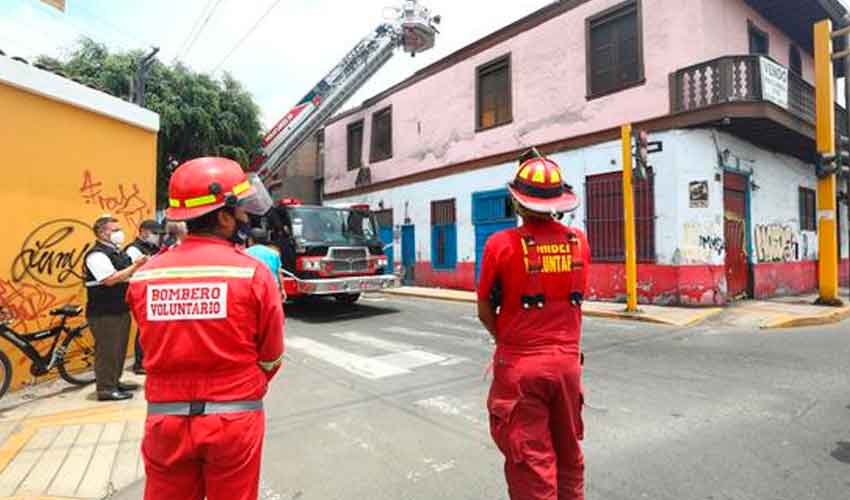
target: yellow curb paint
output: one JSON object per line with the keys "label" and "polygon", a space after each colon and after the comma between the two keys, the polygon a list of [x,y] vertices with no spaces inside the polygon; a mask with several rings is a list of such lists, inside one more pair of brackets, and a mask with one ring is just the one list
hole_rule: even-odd
{"label": "yellow curb paint", "polygon": [[0,500],[80,500],[68,497],[42,496],[24,495],[26,496],[0,497]]}
{"label": "yellow curb paint", "polygon": [[[127,408],[126,406],[114,407],[74,410],[27,419],[20,430],[10,435],[0,449],[0,474],[4,471],[9,464],[39,429],[45,427],[65,426],[94,423],[105,423],[135,420],[144,420],[147,410],[143,407]],[[15,498],[32,498],[45,499],[58,497],[11,497]],[[1,496],[0,500],[4,500]]]}
{"label": "yellow curb paint", "polygon": [[36,434],[37,427],[27,426],[12,434],[6,441],[0,449],[0,473],[5,470],[8,465],[17,455],[30,439]]}
{"label": "yellow curb paint", "polygon": [[777,329],[810,326],[817,326],[837,323],[849,317],[850,317],[850,307],[842,307],[824,314],[804,316],[798,316],[786,315],[767,321],[760,326],[761,329]]}

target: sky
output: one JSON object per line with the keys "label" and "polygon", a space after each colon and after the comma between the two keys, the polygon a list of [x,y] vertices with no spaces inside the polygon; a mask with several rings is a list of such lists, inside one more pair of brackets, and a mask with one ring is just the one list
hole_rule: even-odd
{"label": "sky", "polygon": [[[154,45],[160,47],[159,60],[168,63],[178,59],[196,71],[210,73],[218,67],[231,73],[244,84],[260,106],[264,124],[269,128],[305,95],[354,45],[382,22],[385,8],[400,3],[392,0],[66,0],[66,12],[61,12],[36,0],[0,0],[0,48],[8,55],[32,59],[40,53],[59,57],[67,55],[79,37],[88,36],[115,50],[146,49]],[[443,17],[435,48],[414,58],[399,51],[342,109],[352,107],[409,76],[417,70],[494,31],[552,2],[548,0],[420,0],[435,13]],[[194,26],[204,25],[193,45],[188,43]],[[249,31],[244,43],[228,58],[224,58]],[[249,30],[271,7],[270,12],[253,32]]]}

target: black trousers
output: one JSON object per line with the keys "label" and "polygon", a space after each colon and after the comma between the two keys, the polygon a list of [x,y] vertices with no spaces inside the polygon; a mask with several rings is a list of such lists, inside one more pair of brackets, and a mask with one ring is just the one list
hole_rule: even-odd
{"label": "black trousers", "polygon": [[136,370],[143,368],[143,354],[142,347],[140,341],[140,331],[138,331],[135,339],[134,360],[133,369]]}
{"label": "black trousers", "polygon": [[90,315],[87,319],[95,339],[95,364],[96,386],[98,392],[107,392],[116,391],[121,376],[128,347],[131,319],[129,312],[119,314],[105,315]]}

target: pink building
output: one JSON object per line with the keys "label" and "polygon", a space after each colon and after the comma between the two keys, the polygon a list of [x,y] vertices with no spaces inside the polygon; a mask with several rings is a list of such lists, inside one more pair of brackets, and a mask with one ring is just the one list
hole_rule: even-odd
{"label": "pink building", "polygon": [[[489,233],[516,224],[504,186],[513,173],[518,154],[534,145],[558,161],[584,204],[564,221],[587,230],[594,256],[592,287],[594,297],[616,299],[624,294],[619,124],[630,121],[664,143],[662,152],[652,156],[650,176],[638,184],[639,293],[643,302],[717,305],[738,296],[763,297],[809,291],[816,287],[817,248],[815,195],[812,24],[826,17],[840,25],[846,10],[836,0],[567,0],[553,3],[453,53],[335,119],[325,127],[325,198],[335,202],[367,202],[381,210],[385,239],[393,242],[395,262],[411,283],[473,289],[480,252]],[[841,203],[843,279],[847,281],[847,199]]]}

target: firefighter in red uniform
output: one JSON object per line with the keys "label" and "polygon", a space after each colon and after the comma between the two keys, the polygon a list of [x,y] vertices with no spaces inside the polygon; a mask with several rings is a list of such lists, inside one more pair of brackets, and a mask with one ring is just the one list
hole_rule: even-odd
{"label": "firefighter in red uniform", "polygon": [[478,310],[481,321],[494,337],[497,345],[493,362],[494,377],[487,403],[492,437],[505,457],[504,470],[511,500],[584,500],[584,463],[579,441],[583,438],[581,374],[581,305],[585,291],[590,252],[584,232],[559,223],[560,214],[577,209],[578,201],[570,187],[565,184],[558,165],[533,150],[522,158],[514,180],[508,186],[516,209],[523,221],[522,227],[502,231],[491,236],[485,246],[478,290]]}
{"label": "firefighter in red uniform", "polygon": [[249,214],[264,214],[271,206],[271,199],[257,178],[248,178],[237,163],[223,158],[199,158],[182,164],[170,178],[168,220],[187,221],[189,235],[182,244],[160,254],[134,275],[126,298],[140,327],[145,360],[148,411],[142,448],[147,477],[145,500],[257,500],[261,455],[265,422],[261,403],[269,382],[282,364],[284,316],[277,284],[268,267],[235,247],[247,237]]}

